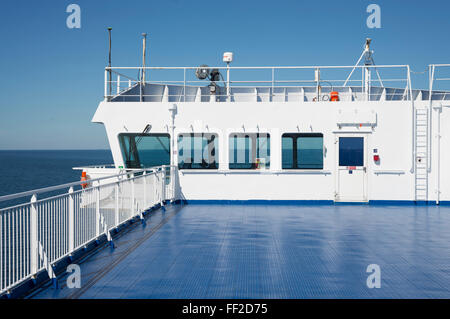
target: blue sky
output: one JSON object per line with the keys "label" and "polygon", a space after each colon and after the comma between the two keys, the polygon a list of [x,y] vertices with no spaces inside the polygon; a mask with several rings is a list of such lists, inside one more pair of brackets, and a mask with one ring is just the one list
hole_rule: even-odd
{"label": "blue sky", "polygon": [[[103,126],[90,121],[103,94],[103,69],[107,63],[107,26],[113,26],[113,66],[140,66],[140,33],[149,33],[149,62],[151,66],[193,66],[201,64],[220,65],[223,51],[233,51],[236,55],[234,66],[285,65],[353,65],[360,54],[365,37],[373,38],[373,47],[377,64],[410,64],[414,71],[424,71],[428,63],[450,63],[449,18],[450,2],[433,0],[423,1],[365,1],[361,0],[331,1],[261,1],[145,0],[113,1],[99,0],[43,0],[39,1],[3,1],[0,12],[0,149],[107,149],[108,145]],[[76,2],[81,8],[81,29],[67,29],[66,24],[66,6]],[[371,2],[381,6],[381,29],[368,29],[366,8]],[[424,74],[413,77],[414,86],[424,86]]]}

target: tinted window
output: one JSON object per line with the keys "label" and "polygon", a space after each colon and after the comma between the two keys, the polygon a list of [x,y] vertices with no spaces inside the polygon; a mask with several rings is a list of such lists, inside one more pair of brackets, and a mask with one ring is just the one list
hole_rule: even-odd
{"label": "tinted window", "polygon": [[323,134],[319,133],[286,133],[282,135],[282,169],[323,169]]}
{"label": "tinted window", "polygon": [[263,167],[268,168],[270,167],[270,135],[263,133],[232,133],[229,138],[229,169],[254,169]]}
{"label": "tinted window", "polygon": [[285,169],[290,169],[295,167],[294,162],[294,138],[290,137],[285,137],[283,134],[282,141],[282,168]]}
{"label": "tinted window", "polygon": [[119,135],[119,141],[124,161],[126,168],[145,168],[163,165],[170,165],[170,134],[145,134],[123,133]]}
{"label": "tinted window", "polygon": [[180,169],[218,169],[218,165],[217,160],[218,156],[217,152],[218,146],[218,139],[217,134],[203,133],[188,133],[178,135],[178,165]]}
{"label": "tinted window", "polygon": [[364,137],[339,137],[339,166],[363,166],[364,160]]}

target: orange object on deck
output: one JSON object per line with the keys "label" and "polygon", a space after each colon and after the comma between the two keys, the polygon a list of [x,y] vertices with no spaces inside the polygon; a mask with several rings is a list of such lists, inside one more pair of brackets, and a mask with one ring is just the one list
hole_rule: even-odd
{"label": "orange object on deck", "polygon": [[339,93],[336,91],[334,91],[330,93],[331,96],[330,101],[339,101]]}
{"label": "orange object on deck", "polygon": [[[86,172],[82,171],[84,172],[82,172],[81,181],[87,181],[87,177]],[[81,185],[83,189],[87,187],[89,185],[86,183],[85,183],[81,184]]]}

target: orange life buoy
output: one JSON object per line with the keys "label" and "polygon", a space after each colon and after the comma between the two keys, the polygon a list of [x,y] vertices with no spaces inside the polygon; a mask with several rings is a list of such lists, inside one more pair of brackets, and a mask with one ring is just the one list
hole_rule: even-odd
{"label": "orange life buoy", "polygon": [[339,101],[339,93],[336,91],[334,91],[330,93],[331,96],[330,101]]}
{"label": "orange life buoy", "polygon": [[[81,181],[87,181],[87,176],[85,171],[82,172]],[[82,183],[81,185],[83,189],[87,187],[89,185],[86,183]]]}

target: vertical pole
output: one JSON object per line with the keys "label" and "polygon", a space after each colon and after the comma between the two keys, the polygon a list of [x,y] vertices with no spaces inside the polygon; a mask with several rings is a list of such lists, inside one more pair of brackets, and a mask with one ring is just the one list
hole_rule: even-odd
{"label": "vertical pole", "polygon": [[361,94],[363,94],[365,90],[364,85],[364,69],[365,68],[361,67]]}
{"label": "vertical pole", "polygon": [[135,214],[135,204],[134,206],[135,198],[135,187],[134,178],[134,174],[132,174],[131,177],[131,205],[130,210],[131,208],[131,213],[130,217],[134,216]]}
{"label": "vertical pole", "polygon": [[[432,160],[431,162],[432,134],[432,124],[433,126],[432,117],[432,86],[430,86],[429,101],[429,108],[428,106],[429,112],[428,110],[429,118],[429,122],[427,122],[428,126],[427,128],[428,132],[427,131],[428,136],[427,149],[427,158],[428,172],[431,172]],[[434,81],[435,69],[435,65],[433,65],[432,68],[432,78]]]}
{"label": "vertical pole", "polygon": [[145,209],[149,208],[147,202],[147,187],[146,183],[147,177],[147,171],[144,171],[143,174],[143,178],[142,176],[143,182],[143,199],[144,205],[143,209]]}
{"label": "vertical pole", "polygon": [[410,93],[411,98],[412,124],[412,166],[410,172],[414,173],[416,169],[417,160],[416,162],[416,143],[417,145],[416,136],[416,112],[413,98],[412,97],[412,90],[410,74],[410,68],[408,64],[407,69],[408,88]]}
{"label": "vertical pole", "polygon": [[143,39],[143,43],[142,62],[141,76],[140,85],[140,102],[143,102],[143,92],[145,84],[145,64],[146,46],[146,33],[142,33]]}
{"label": "vertical pole", "polygon": [[227,62],[227,101],[231,101],[230,94],[231,90],[230,92],[230,68],[229,63],[231,62]]}
{"label": "vertical pole", "polygon": [[321,89],[320,84],[320,70],[321,69],[317,68],[315,70],[316,91],[316,102],[319,102],[320,98]]}
{"label": "vertical pole", "polygon": [[115,226],[118,226],[120,221],[119,220],[119,182],[116,182],[115,185]]}
{"label": "vertical pole", "polygon": [[274,93],[274,68],[272,68],[272,88],[270,101],[273,101]]}
{"label": "vertical pole", "polygon": [[107,101],[109,100],[108,91],[108,71],[109,70],[105,69],[105,73],[104,88],[104,97]]}
{"label": "vertical pole", "polygon": [[441,171],[440,166],[441,166],[440,162],[441,144],[441,130],[440,117],[442,110],[442,104],[441,107],[437,109],[436,108],[437,114],[437,132],[438,130],[437,137],[437,195],[436,204],[439,205],[440,201],[440,177]]}
{"label": "vertical pole", "polygon": [[97,238],[100,234],[100,185],[100,181],[97,181],[97,186],[93,189],[95,189],[96,203],[96,236]]}
{"label": "vertical pole", "polygon": [[74,202],[73,187],[70,187],[68,192],[69,194],[68,207],[69,205],[68,218],[68,238],[69,252],[73,252],[74,248],[75,231],[74,214]]}
{"label": "vertical pole", "polygon": [[146,38],[147,34],[146,33],[142,33],[143,39],[143,55],[142,60],[142,82],[145,86],[145,75],[146,57]]}
{"label": "vertical pole", "polygon": [[166,167],[164,166],[162,166],[162,182],[161,199],[161,205],[164,206],[165,197],[166,183]]}
{"label": "vertical pole", "polygon": [[364,85],[365,87],[365,91],[366,101],[369,101],[370,99],[370,88],[371,76],[371,72],[370,68],[366,66],[364,69],[365,71],[365,81]]}
{"label": "vertical pole", "polygon": [[35,193],[31,198],[30,217],[30,266],[31,274],[34,275],[37,273],[39,266],[39,257],[38,236],[38,217],[37,206],[36,201],[37,203],[37,197]]}
{"label": "vertical pole", "polygon": [[186,67],[183,68],[184,72],[184,82],[183,80],[184,85],[183,94],[184,92],[184,97],[183,102],[186,102]]}
{"label": "vertical pole", "polygon": [[109,41],[109,57],[108,61],[109,73],[109,95],[113,94],[112,93],[112,78],[111,61],[111,32],[112,28],[110,27],[108,27]]}
{"label": "vertical pole", "polygon": [[120,92],[120,75],[117,75],[117,94],[121,93]]}

